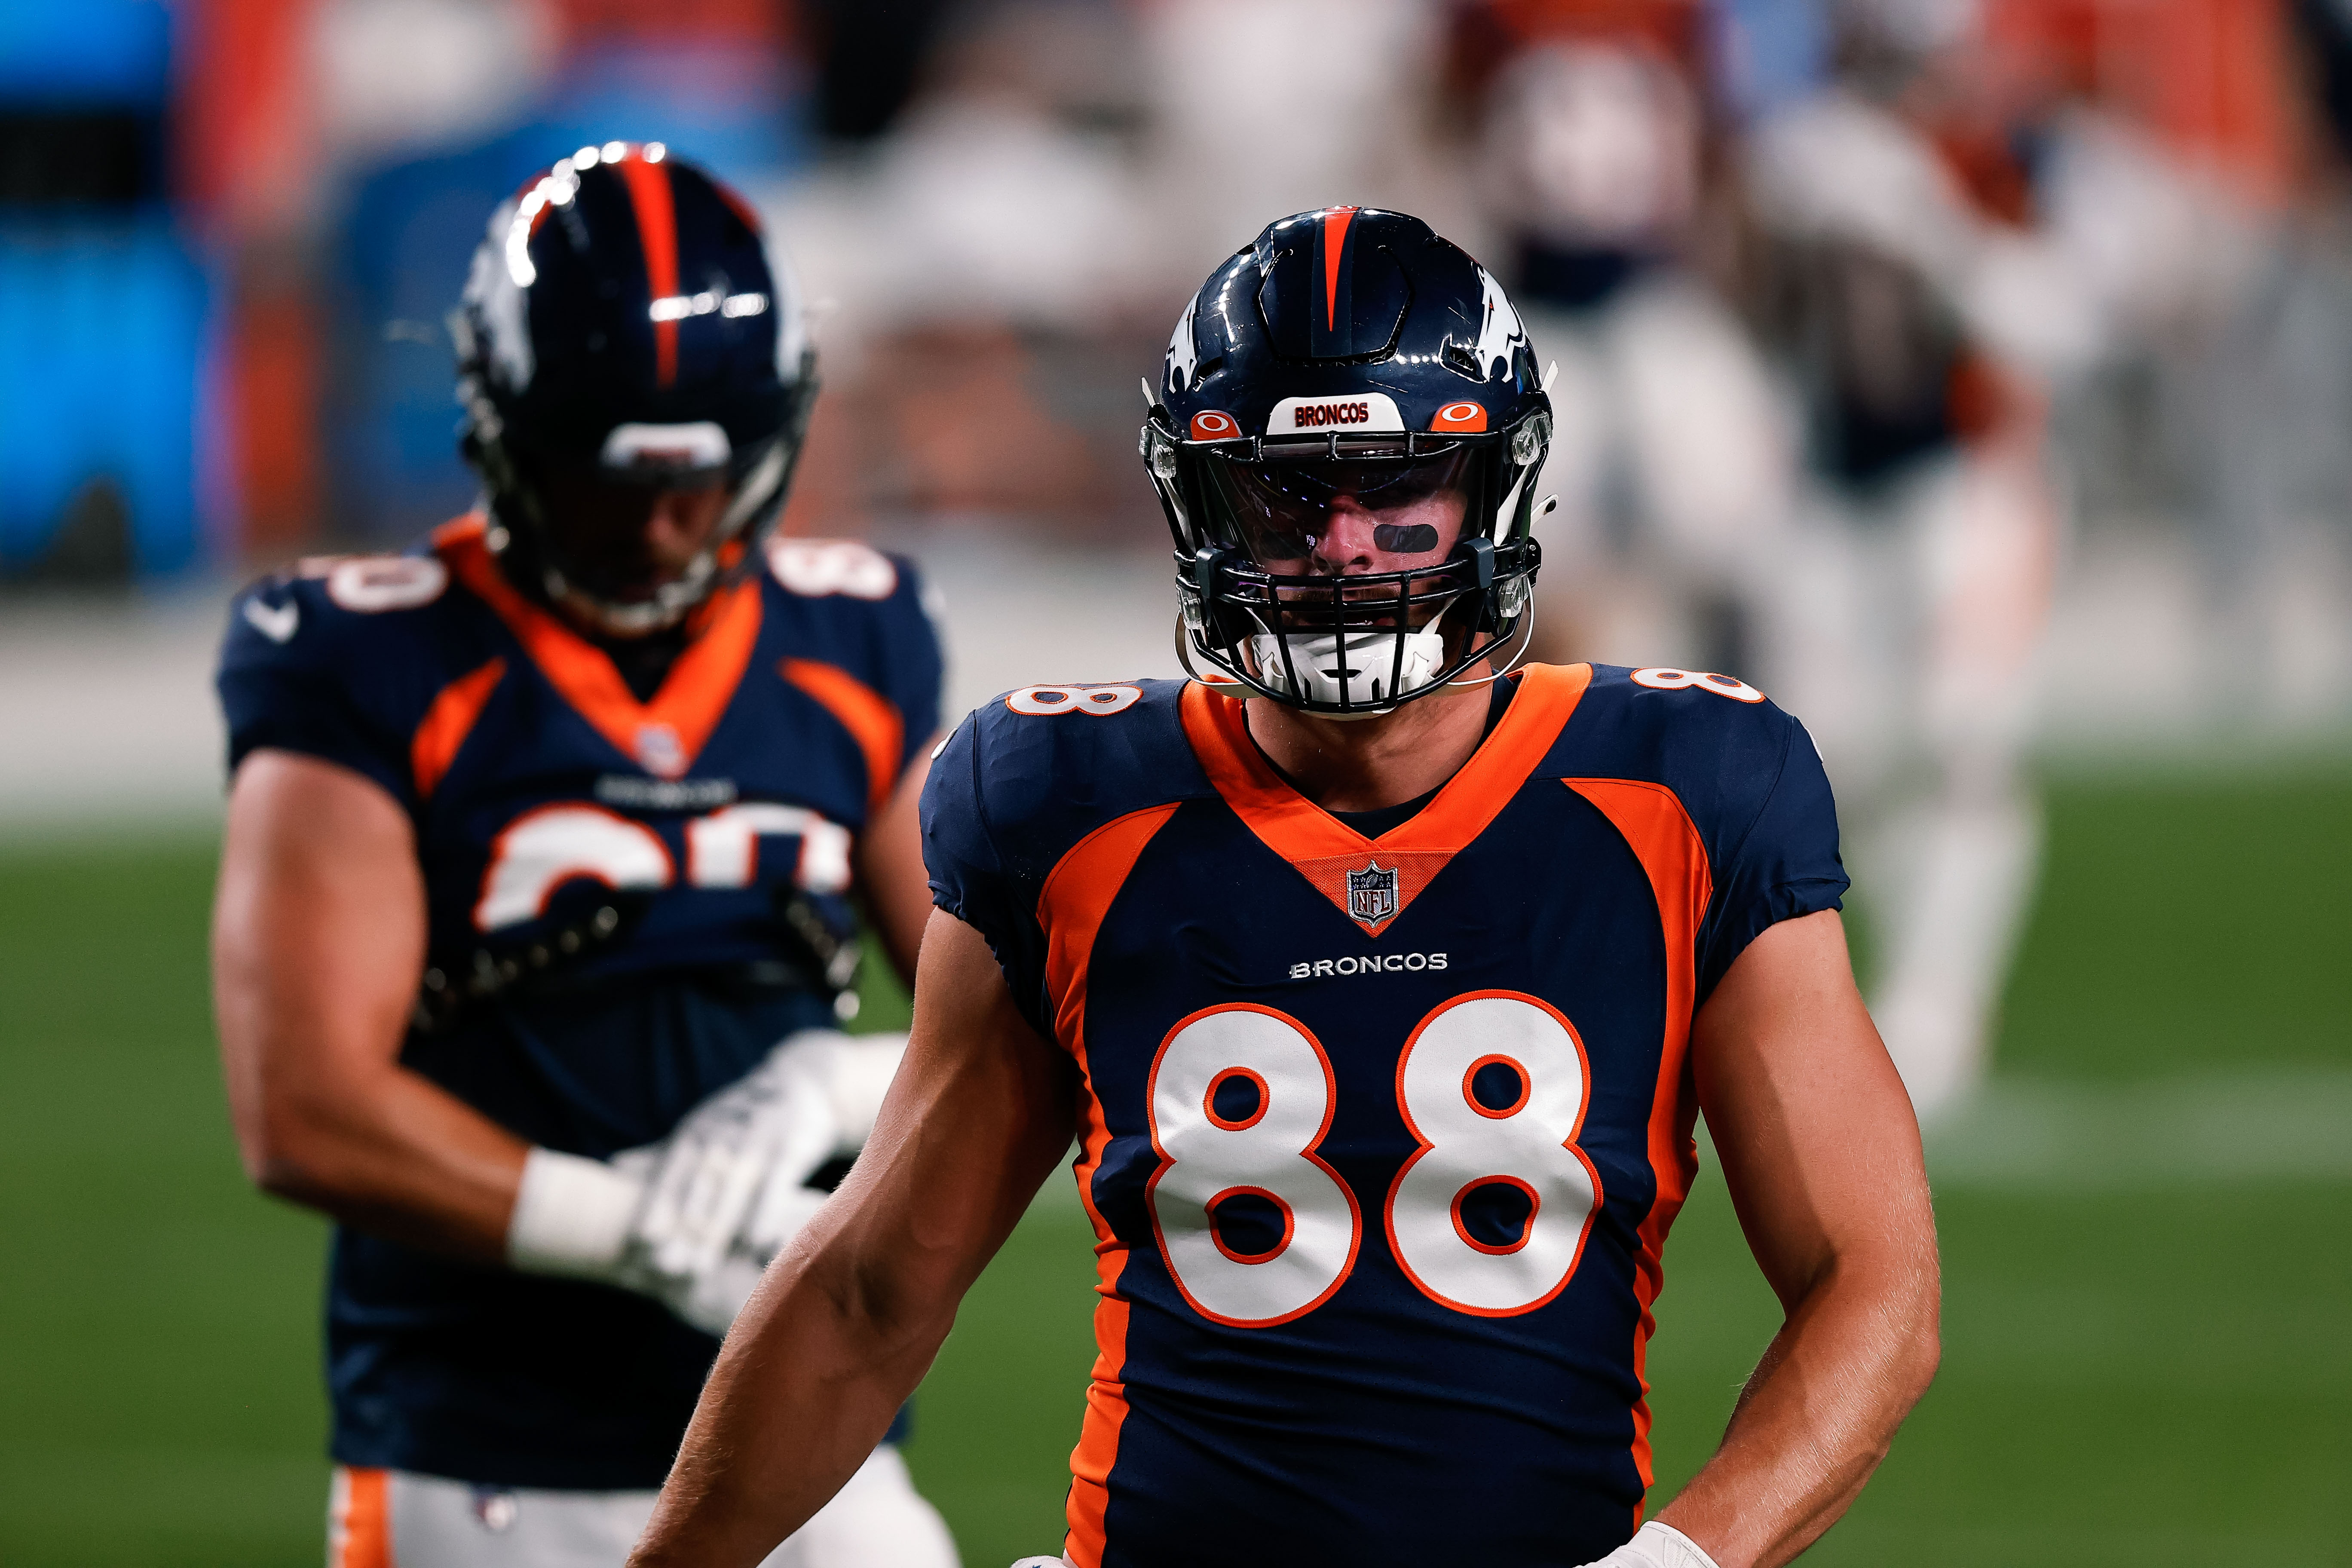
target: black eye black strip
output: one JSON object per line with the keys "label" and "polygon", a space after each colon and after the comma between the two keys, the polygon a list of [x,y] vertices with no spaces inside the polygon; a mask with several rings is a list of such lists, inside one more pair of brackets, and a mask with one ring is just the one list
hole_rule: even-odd
{"label": "black eye black strip", "polygon": [[1439,542],[1439,531],[1434,526],[1423,523],[1407,524],[1376,524],[1372,532],[1375,548],[1386,552],[1398,553],[1423,553],[1435,550]]}

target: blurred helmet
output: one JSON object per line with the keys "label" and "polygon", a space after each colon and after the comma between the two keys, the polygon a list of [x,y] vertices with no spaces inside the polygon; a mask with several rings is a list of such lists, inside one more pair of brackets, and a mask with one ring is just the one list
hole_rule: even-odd
{"label": "blurred helmet", "polygon": [[[452,328],[457,345],[462,449],[486,482],[493,546],[511,577],[603,634],[629,637],[673,626],[730,578],[752,568],[759,535],[774,523],[798,457],[816,383],[797,287],[784,265],[768,254],[757,217],[738,195],[660,145],[614,142],[558,161],[493,213]],[[689,565],[669,581],[633,585],[613,542],[642,525],[661,490],[725,489],[717,529]]]}
{"label": "blurred helmet", "polygon": [[1690,82],[1665,56],[1637,38],[1549,41],[1521,53],[1498,73],[1492,89],[1486,146],[1511,220],[1550,246],[1582,250],[1651,251],[1674,245],[1691,218],[1699,182],[1700,110]]}
{"label": "blurred helmet", "polygon": [[1522,627],[1540,553],[1530,532],[1532,484],[1547,452],[1551,413],[1523,326],[1498,282],[1472,258],[1415,217],[1342,205],[1279,219],[1213,274],[1176,325],[1140,447],[1178,546],[1181,650],[1261,695],[1311,712],[1347,719],[1373,716],[1451,680]]}

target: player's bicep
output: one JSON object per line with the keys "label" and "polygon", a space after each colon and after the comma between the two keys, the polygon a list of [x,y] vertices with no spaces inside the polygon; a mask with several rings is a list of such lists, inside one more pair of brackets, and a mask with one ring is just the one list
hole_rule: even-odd
{"label": "player's bicep", "polygon": [[1907,1098],[1854,985],[1839,915],[1825,910],[1775,923],[1748,944],[1694,1021],[1692,1053],[1699,1099],[1744,1230],[1759,1265],[1785,1305],[1792,1305],[1830,1268],[1862,1249],[1933,1255],[1933,1227],[1916,1124]]}
{"label": "player's bicep", "polygon": [[921,1318],[952,1303],[986,1265],[1068,1147],[1076,1122],[1076,1072],[1066,1056],[1039,1037],[1013,1003],[1003,973],[982,933],[950,914],[935,910],[923,937],[908,1047],[864,1152],[840,1194],[841,1216],[876,1313]]}
{"label": "player's bicep", "polygon": [[285,1137],[287,1119],[305,1117],[395,1060],[425,955],[425,897],[407,815],[380,785],[348,769],[308,756],[265,748],[244,760],[232,786],[214,915],[213,956],[215,1011],[233,1114],[251,1160]]}

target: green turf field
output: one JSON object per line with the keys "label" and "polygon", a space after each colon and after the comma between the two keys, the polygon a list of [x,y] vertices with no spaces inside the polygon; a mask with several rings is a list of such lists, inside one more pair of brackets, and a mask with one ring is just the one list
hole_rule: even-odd
{"label": "green turf field", "polygon": [[[1996,1090],[1935,1149],[1948,1281],[1946,1369],[1875,1484],[1809,1563],[2141,1568],[2260,1563],[2352,1566],[2352,774],[2259,782],[2064,783],[2052,791],[2049,878],[2011,993]],[[322,1226],[247,1192],[227,1134],[207,1022],[203,952],[209,847],[188,840],[0,850],[0,1564],[270,1568],[317,1563],[324,1487],[315,1317]],[[975,1293],[924,1394],[912,1461],[976,1568],[1056,1546],[1064,1463],[1087,1364],[1091,1257],[1074,1202],[1043,1203]],[[1675,1237],[1653,1358],[1662,1497],[1704,1459],[1775,1316],[1710,1172]]]}

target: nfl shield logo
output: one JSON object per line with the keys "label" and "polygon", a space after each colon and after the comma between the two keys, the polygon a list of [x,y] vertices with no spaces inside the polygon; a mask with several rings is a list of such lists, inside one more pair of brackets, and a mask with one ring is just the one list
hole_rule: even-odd
{"label": "nfl shield logo", "polygon": [[635,761],[647,772],[660,778],[675,779],[686,773],[688,760],[677,732],[668,723],[648,722],[641,725],[635,737]]}
{"label": "nfl shield logo", "polygon": [[1359,921],[1368,924],[1376,924],[1393,916],[1398,910],[1398,871],[1394,868],[1382,868],[1374,861],[1360,871],[1347,872],[1347,884],[1349,914]]}

